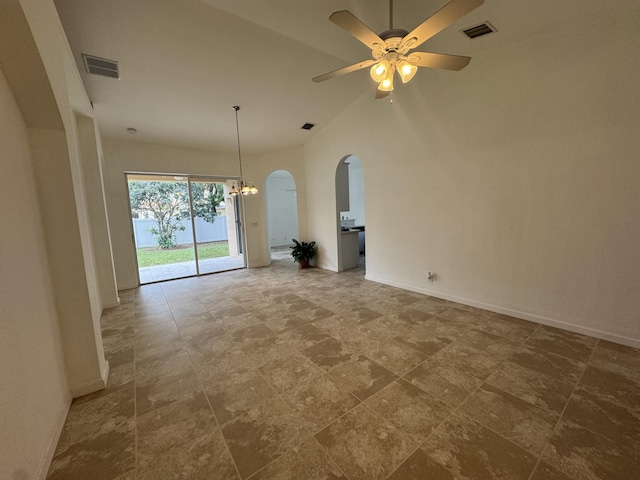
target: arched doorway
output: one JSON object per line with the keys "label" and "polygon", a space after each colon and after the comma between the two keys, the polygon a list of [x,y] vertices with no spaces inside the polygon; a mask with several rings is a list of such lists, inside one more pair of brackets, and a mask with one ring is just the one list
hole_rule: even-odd
{"label": "arched doorway", "polygon": [[274,256],[289,255],[289,246],[293,244],[292,239],[298,237],[298,216],[296,186],[293,176],[287,170],[276,170],[269,175],[265,182],[265,197],[268,239],[270,258]]}
{"label": "arched doorway", "polygon": [[338,249],[338,271],[341,271],[364,266],[365,242],[365,218],[364,175],[362,163],[356,155],[349,155],[341,160],[336,169],[336,210],[338,226]]}

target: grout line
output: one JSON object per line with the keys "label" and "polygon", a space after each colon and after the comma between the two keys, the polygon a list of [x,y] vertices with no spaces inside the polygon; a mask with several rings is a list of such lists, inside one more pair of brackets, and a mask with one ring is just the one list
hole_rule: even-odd
{"label": "grout line", "polygon": [[182,340],[185,345],[185,349],[189,358],[193,372],[194,372],[199,389],[204,396],[217,427],[218,431],[224,442],[228,456],[230,458],[239,479],[242,479],[238,467],[229,447],[227,440],[222,431],[222,428],[219,421],[216,416],[208,396],[205,391],[203,385],[202,380],[195,367],[195,363],[188,347],[186,347],[186,343],[183,336],[179,326],[177,326]]}
{"label": "grout line", "polygon": [[[544,453],[547,449],[550,442],[560,422],[563,418],[567,408],[576,390],[580,383],[597,347],[599,340],[597,340],[585,365],[579,377],[575,383],[571,393],[568,397],[564,407],[558,418],[552,431],[547,440],[529,477],[527,477],[531,480],[539,465],[542,460]],[[562,469],[559,468],[554,465],[554,468],[556,468],[562,472],[565,473]]]}

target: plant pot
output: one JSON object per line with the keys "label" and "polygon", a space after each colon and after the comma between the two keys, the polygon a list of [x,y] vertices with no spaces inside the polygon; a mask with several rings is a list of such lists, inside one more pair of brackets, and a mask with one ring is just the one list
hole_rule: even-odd
{"label": "plant pot", "polygon": [[305,268],[309,268],[309,260],[307,259],[300,259],[299,262],[299,268],[301,269]]}

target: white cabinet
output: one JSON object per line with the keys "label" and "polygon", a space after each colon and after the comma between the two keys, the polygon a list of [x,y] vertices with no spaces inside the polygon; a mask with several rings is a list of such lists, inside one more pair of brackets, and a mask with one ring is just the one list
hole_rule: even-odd
{"label": "white cabinet", "polygon": [[343,270],[354,268],[357,266],[359,258],[359,244],[358,231],[347,231],[341,233],[341,261]]}

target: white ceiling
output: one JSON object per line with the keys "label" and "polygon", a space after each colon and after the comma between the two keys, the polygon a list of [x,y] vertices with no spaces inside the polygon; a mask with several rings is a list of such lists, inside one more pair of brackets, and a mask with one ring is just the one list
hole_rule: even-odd
{"label": "white ceiling", "polygon": [[[348,9],[378,33],[388,28],[388,0],[195,0],[165,1],[151,0],[54,0],[104,137],[151,142],[218,151],[233,150],[236,146],[234,105],[240,105],[240,130],[243,152],[273,151],[303,144],[314,132],[299,129],[304,122],[316,123],[318,130],[361,94],[374,96],[375,86],[366,69],[318,84],[311,81],[312,77],[369,58],[369,49],[327,20],[332,11]],[[421,46],[418,50],[467,55],[499,48],[504,44],[551,31],[592,23],[616,10],[638,11],[638,0],[603,1],[599,0],[485,0],[485,4]],[[447,0],[395,0],[394,27],[412,29],[445,4]],[[119,61],[120,80],[85,74],[82,64],[81,53]],[[498,33],[471,41],[460,33],[461,29],[488,20],[498,29]],[[455,72],[437,72],[421,69],[418,75],[440,74],[455,75]],[[420,88],[415,81],[398,88]],[[135,136],[125,132],[129,126],[137,129]]]}

